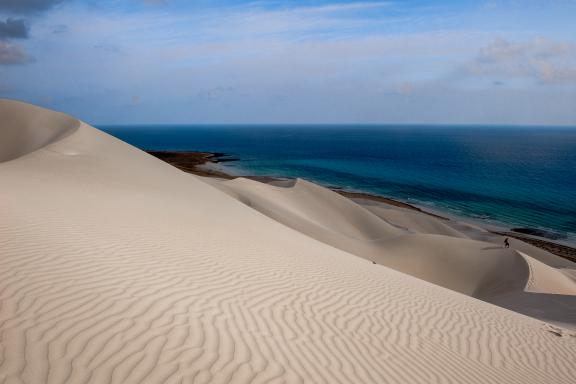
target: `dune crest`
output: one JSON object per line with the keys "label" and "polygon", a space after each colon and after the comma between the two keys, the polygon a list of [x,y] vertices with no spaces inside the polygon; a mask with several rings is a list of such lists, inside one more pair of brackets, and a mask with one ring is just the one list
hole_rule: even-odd
{"label": "dune crest", "polygon": [[53,111],[12,100],[0,99],[0,115],[2,119],[0,123],[0,162],[12,160],[32,152],[58,140],[70,134],[76,130],[80,124],[79,120],[73,118],[65,114]]}
{"label": "dune crest", "polygon": [[[239,181],[218,188],[200,178],[182,172],[82,122],[75,131],[50,126],[35,118],[36,107],[12,104],[31,121],[23,121],[35,145],[25,145],[18,160],[0,164],[0,383],[443,383],[575,383],[576,338],[560,324],[551,325],[371,262],[318,239],[349,238],[351,250],[370,242],[389,242],[386,256],[409,255],[421,259],[440,245],[448,252],[454,247],[480,249],[487,243],[437,234],[410,233],[306,182],[300,182],[301,197],[269,192],[268,187]],[[546,270],[529,287],[554,291],[549,281],[555,270]],[[505,253],[512,266],[525,264],[520,253]],[[505,302],[498,286],[479,278],[478,286],[491,288]],[[1,116],[0,134],[17,131]],[[438,252],[439,256],[462,261],[474,257]],[[55,132],[69,132],[57,141],[45,139]],[[488,261],[485,278],[496,274]],[[567,318],[558,306],[552,317]],[[548,293],[521,293],[542,299]],[[458,287],[469,288],[462,277]],[[464,277],[474,277],[469,269]]]}

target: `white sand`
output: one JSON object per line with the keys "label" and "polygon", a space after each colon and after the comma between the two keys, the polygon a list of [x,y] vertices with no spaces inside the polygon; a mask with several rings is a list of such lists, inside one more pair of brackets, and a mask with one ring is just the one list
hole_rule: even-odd
{"label": "white sand", "polygon": [[576,324],[575,265],[513,241],[510,251],[420,215],[392,213],[359,205],[332,192],[304,181],[285,188],[240,179],[232,182],[208,181],[182,172],[94,128],[53,112],[9,101],[0,101],[0,160],[0,198],[0,383],[283,383],[576,383],[576,338],[568,328]]}

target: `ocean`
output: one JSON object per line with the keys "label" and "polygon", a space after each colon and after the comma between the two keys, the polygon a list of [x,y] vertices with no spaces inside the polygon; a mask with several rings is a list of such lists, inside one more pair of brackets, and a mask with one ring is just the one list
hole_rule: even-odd
{"label": "ocean", "polygon": [[509,228],[530,228],[548,231],[550,236],[572,243],[576,242],[576,128],[541,127],[447,126],[277,125],[147,125],[115,126],[98,126],[111,134],[142,149],[222,152],[240,160],[224,164],[238,174],[299,177],[325,185],[382,195],[447,213]]}

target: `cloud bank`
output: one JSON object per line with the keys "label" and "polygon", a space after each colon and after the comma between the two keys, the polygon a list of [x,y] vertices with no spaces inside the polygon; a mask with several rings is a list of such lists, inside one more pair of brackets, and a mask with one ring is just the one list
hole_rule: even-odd
{"label": "cloud bank", "polygon": [[57,5],[67,0],[0,0],[0,12],[4,11],[5,12],[21,14],[30,14],[39,13],[48,10]]}
{"label": "cloud bank", "polygon": [[559,42],[543,38],[537,38],[528,42],[511,42],[505,39],[498,38],[488,45],[481,48],[477,56],[470,62],[463,66],[463,70],[471,75],[487,77],[521,78],[530,79],[542,83],[554,83],[559,84],[576,83],[576,44]]}
{"label": "cloud bank", "polygon": [[[576,3],[530,0],[530,6],[509,6],[507,1],[488,7],[472,2],[438,2],[340,1],[319,0],[305,3],[285,0],[263,1],[222,0],[204,1],[169,0],[162,6],[150,6],[146,0],[77,0],[73,1],[19,2],[21,16],[4,15],[1,68],[2,96],[24,100],[68,112],[93,123],[391,123],[576,124],[576,97],[575,66],[576,27],[571,16],[576,13]],[[0,11],[15,13],[14,3],[0,0]],[[33,31],[21,27],[30,19]]]}
{"label": "cloud bank", "polygon": [[29,28],[27,22],[23,19],[13,19],[9,18],[5,21],[0,20],[0,39],[20,38],[24,39],[29,37]]}

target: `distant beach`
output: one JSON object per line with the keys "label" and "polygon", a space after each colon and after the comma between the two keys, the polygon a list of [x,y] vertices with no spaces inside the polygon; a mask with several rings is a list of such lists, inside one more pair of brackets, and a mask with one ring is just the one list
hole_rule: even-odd
{"label": "distant beach", "polygon": [[[240,176],[233,173],[233,169],[222,165],[239,160],[227,154],[219,152],[197,152],[175,151],[146,151],[150,154],[186,172],[200,176],[224,179],[234,179]],[[511,230],[490,228],[489,230],[496,234],[516,238],[562,257],[568,260],[576,262],[576,248],[572,246],[553,241],[555,239],[548,239],[536,230],[530,233],[530,229],[525,229],[523,233],[517,230]],[[439,212],[432,212],[412,204],[387,197],[374,194],[350,191],[339,187],[327,186],[336,192],[351,199],[374,201],[412,210],[445,220],[451,219]],[[242,175],[241,177],[267,183],[285,179],[273,176]]]}

